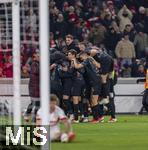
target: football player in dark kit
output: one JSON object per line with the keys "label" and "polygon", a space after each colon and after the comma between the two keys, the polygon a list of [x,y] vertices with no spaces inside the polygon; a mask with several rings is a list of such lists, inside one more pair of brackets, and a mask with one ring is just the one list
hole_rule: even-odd
{"label": "football player in dark kit", "polygon": [[63,98],[64,110],[66,115],[71,118],[73,116],[73,112],[72,105],[70,98],[71,94],[72,81],[73,75],[70,71],[70,61],[68,60],[63,60],[63,62],[61,62],[61,63],[58,67],[59,77],[61,78],[62,86],[62,92]]}
{"label": "football player in dark kit", "polygon": [[59,71],[60,73],[62,68],[62,64],[66,59],[66,58],[65,54],[61,52],[56,49],[50,49],[50,91],[51,93],[56,95],[59,99],[60,101],[60,105],[62,108],[63,104],[62,106],[63,92],[62,94],[63,89],[60,74],[59,76]]}
{"label": "football player in dark kit", "polygon": [[113,63],[113,58],[111,56],[101,49],[96,47],[92,47],[91,51],[90,49],[90,54],[100,65],[101,69],[100,74],[101,74],[102,86],[102,94],[103,100],[102,100],[103,102],[101,103],[108,103],[109,89],[108,82],[109,74],[113,71],[114,61]]}
{"label": "football player in dark kit", "polygon": [[99,122],[104,122],[103,109],[103,104],[108,104],[109,102],[109,93],[110,89],[109,82],[109,75],[112,73],[114,65],[114,62],[112,57],[100,48],[96,47],[92,47],[89,52],[90,54],[100,65],[101,82],[102,83],[101,86],[101,97],[102,99],[99,104],[100,104],[99,107],[100,117]]}
{"label": "football player in dark kit", "polygon": [[54,63],[50,65],[50,91],[51,93],[56,95],[59,99],[60,104],[59,104],[62,108],[62,85],[58,70],[59,65],[55,63]]}
{"label": "football player in dark kit", "polygon": [[74,67],[73,61],[72,60],[76,58],[77,53],[76,51],[72,49],[72,51],[71,49],[68,53],[68,58],[71,62],[71,64],[70,68],[72,75],[73,73],[72,83],[72,87],[71,94],[73,103],[74,115],[74,120],[71,120],[75,123],[79,123],[78,116],[78,111],[80,110],[82,116],[83,111],[82,113],[82,107],[81,98],[85,85],[85,84],[82,74],[79,73],[78,70],[77,71]]}
{"label": "football player in dark kit", "polygon": [[101,79],[99,73],[99,69],[98,69],[100,66],[92,57],[91,58],[87,52],[81,52],[79,55],[80,59],[82,62],[83,63],[78,63],[76,59],[74,59],[72,60],[75,68],[77,69],[84,68],[84,71],[83,76],[85,81],[87,85],[89,85],[91,93],[90,100],[92,111],[93,118],[92,123],[97,123],[99,118],[99,114],[98,101],[100,93],[101,88],[100,83],[101,83]]}
{"label": "football player in dark kit", "polygon": [[116,71],[114,69],[111,74],[110,72],[109,79],[109,90],[110,88],[109,93],[109,104],[108,102],[107,106],[109,110],[109,112],[111,116],[108,122],[111,123],[117,122],[117,119],[115,115],[115,101],[114,103],[115,94],[114,87],[117,83],[117,77],[118,75]]}

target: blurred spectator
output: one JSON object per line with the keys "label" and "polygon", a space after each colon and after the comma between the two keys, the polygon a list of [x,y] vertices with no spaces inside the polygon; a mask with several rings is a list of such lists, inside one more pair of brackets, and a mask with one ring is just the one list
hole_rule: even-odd
{"label": "blurred spectator", "polygon": [[56,19],[55,26],[55,37],[58,38],[60,37],[63,38],[66,36],[67,32],[67,24],[64,19],[63,14],[58,14],[57,21]]}
{"label": "blurred spectator", "polygon": [[148,34],[148,27],[147,29],[148,25],[148,12],[147,10],[147,15],[144,28],[145,33]]}
{"label": "blurred spectator", "polygon": [[136,52],[137,58],[144,58],[145,56],[145,50],[148,46],[148,35],[142,32],[144,31],[140,30],[138,33],[138,35],[137,33],[134,40],[134,44],[136,48]]}
{"label": "blurred spectator", "polygon": [[137,77],[145,77],[145,69],[143,65],[141,63],[138,67]]}
{"label": "blurred spectator", "polygon": [[107,7],[106,11],[109,12],[109,13],[113,20],[114,19],[115,19],[117,15],[116,14],[116,13],[113,1],[109,0],[108,2],[107,0]]}
{"label": "blurred spectator", "polygon": [[115,49],[117,44],[121,37],[121,34],[116,32],[114,28],[112,27],[111,27],[106,34],[105,40],[105,44],[108,51],[110,55],[112,55],[115,59]]}
{"label": "blurred spectator", "polygon": [[71,23],[76,23],[76,22],[78,19],[77,15],[75,11],[75,8],[72,6],[70,6],[69,9],[68,17],[68,21]]}
{"label": "blurred spectator", "polygon": [[116,72],[119,77],[120,75],[120,71],[121,73],[120,67],[118,63],[118,60],[116,59],[114,59],[114,69]]}
{"label": "blurred spectator", "polygon": [[5,59],[4,68],[3,72],[4,70],[4,76],[8,78],[12,78],[13,76],[13,69],[12,56],[6,56]]}
{"label": "blurred spectator", "polygon": [[76,37],[77,37],[77,39],[81,41],[82,39],[82,27],[80,22],[77,22],[74,27],[73,32],[73,36]]}
{"label": "blurred spectator", "polygon": [[56,43],[54,39],[54,35],[51,31],[50,33],[50,47],[52,48],[56,47]]}
{"label": "blurred spectator", "polygon": [[3,69],[4,68],[0,67],[0,75],[1,79],[3,77],[5,77],[3,73]]}
{"label": "blurred spectator", "polygon": [[89,22],[83,22],[82,25],[82,37],[84,41],[87,40],[88,41],[90,30],[89,31],[90,26]]}
{"label": "blurred spectator", "polygon": [[29,68],[27,66],[23,66],[22,69],[21,77],[24,78],[29,78]]}
{"label": "blurred spectator", "polygon": [[128,23],[125,27],[124,32],[128,33],[129,37],[129,40],[133,42],[136,34],[136,32],[133,27],[129,24]]}
{"label": "blurred spectator", "polygon": [[135,13],[133,20],[132,20],[135,25],[139,23],[143,24],[144,25],[145,24],[146,16],[146,9],[142,6],[140,6],[138,11],[139,12]]}
{"label": "blurred spectator", "polygon": [[[135,50],[134,45],[130,40],[129,42],[129,38],[128,34],[125,33],[123,39],[120,41],[118,43],[116,47],[116,55],[118,59],[121,59],[121,66],[124,66],[125,64],[130,65],[132,64],[132,59],[135,58]],[[126,69],[129,67],[125,67]]]}
{"label": "blurred spectator", "polygon": [[118,14],[118,16],[120,20],[120,26],[119,24],[120,28],[120,32],[121,30],[123,32],[125,28],[126,25],[129,24],[133,27],[133,25],[131,21],[133,16],[131,11],[125,6],[127,5],[124,5],[121,9]]}
{"label": "blurred spectator", "polygon": [[68,24],[68,33],[73,35],[73,32],[74,26],[78,21],[78,17],[75,11],[75,8],[72,6],[70,6],[68,10],[67,16]]}
{"label": "blurred spectator", "polygon": [[101,21],[103,25],[104,25],[106,29],[110,28],[113,20],[112,21],[112,17],[111,14],[107,12],[107,14],[105,15],[103,20]]}
{"label": "blurred spectator", "polygon": [[78,46],[77,48],[74,42],[73,36],[71,35],[67,35],[66,38],[66,50],[68,51],[72,49],[76,50],[77,52],[78,54],[79,52]]}
{"label": "blurred spectator", "polygon": [[[64,39],[63,38],[59,38],[55,41],[56,43],[56,49],[60,51],[65,48],[63,47],[66,47],[66,43]],[[51,46],[51,48],[52,48],[52,47]]]}
{"label": "blurred spectator", "polygon": [[127,64],[129,63],[125,63],[122,68],[122,77],[127,77],[125,78],[131,77],[131,66]]}
{"label": "blurred spectator", "polygon": [[95,23],[93,27],[91,28],[89,36],[90,41],[95,45],[98,46],[103,42],[104,42],[105,37],[106,29],[101,23]]}
{"label": "blurred spectator", "polygon": [[135,59],[133,59],[133,62],[131,68],[131,76],[133,77],[137,77],[138,75],[137,74],[138,70],[138,66],[140,63],[140,61]]}
{"label": "blurred spectator", "polygon": [[30,9],[30,13],[29,17],[30,15],[29,21],[30,19],[30,27],[32,32],[30,33],[36,33],[37,31],[37,17],[34,11],[32,10],[34,9]]}

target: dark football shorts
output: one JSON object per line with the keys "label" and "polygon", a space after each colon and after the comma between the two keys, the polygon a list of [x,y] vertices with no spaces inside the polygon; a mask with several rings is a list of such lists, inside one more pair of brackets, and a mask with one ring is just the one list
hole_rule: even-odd
{"label": "dark football shorts", "polygon": [[101,68],[101,74],[104,75],[113,71],[113,62],[110,62],[110,63],[102,65]]}
{"label": "dark football shorts", "polygon": [[82,96],[85,85],[84,81],[82,80],[75,80],[72,85],[71,94],[71,96]]}
{"label": "dark football shorts", "polygon": [[84,88],[82,97],[89,100],[91,96],[91,87],[89,83],[85,83],[85,87]]}
{"label": "dark football shorts", "polygon": [[101,74],[104,75],[109,73],[113,71],[112,67],[108,66],[102,66],[101,70]]}
{"label": "dark football shorts", "polygon": [[65,83],[64,81],[63,87],[63,91],[62,89],[63,93],[62,91],[63,95],[71,96],[72,82],[70,81],[66,81]]}
{"label": "dark football shorts", "polygon": [[101,78],[98,77],[98,81],[94,82],[92,82],[90,83],[91,87],[91,94],[94,95],[100,95],[101,93]]}

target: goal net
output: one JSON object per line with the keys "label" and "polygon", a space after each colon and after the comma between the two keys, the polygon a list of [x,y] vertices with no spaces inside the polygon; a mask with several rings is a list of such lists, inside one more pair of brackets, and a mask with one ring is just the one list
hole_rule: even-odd
{"label": "goal net", "polygon": [[[14,82],[13,71],[14,67],[18,67],[13,65],[13,59],[13,14],[12,7],[13,9],[13,4],[11,0],[0,0],[0,74],[0,117],[0,123],[3,124],[7,124],[12,123],[13,113],[13,106],[14,101],[12,101],[14,91],[13,80]],[[21,111],[25,109],[29,101],[28,88],[28,79],[29,75],[27,71],[29,71],[29,66],[34,52],[39,50],[39,1],[37,0],[20,0],[20,21],[19,19],[20,25],[20,47],[21,75],[22,79],[21,82],[22,82],[20,91],[20,95],[22,95],[21,106]]]}
{"label": "goal net", "polygon": [[[40,79],[45,79],[40,81],[40,97],[42,113],[42,119],[43,125],[47,125],[48,121],[46,116],[49,112],[49,82],[48,84],[49,76],[49,60],[49,56],[48,52],[49,44],[48,46],[49,41],[48,36],[49,32],[47,28],[48,28],[48,4],[49,0],[0,0],[0,125],[24,125],[23,119],[23,113],[29,104],[30,100],[28,88],[29,75],[30,65],[33,60],[33,56],[34,52],[40,52]],[[46,148],[43,147],[42,149],[48,149],[49,147],[47,143]]]}
{"label": "goal net", "polygon": [[[31,47],[38,47],[39,45],[39,21],[38,17],[39,13],[38,0],[24,0],[20,2],[20,20],[21,40],[21,44],[22,46]],[[0,1],[0,41],[0,47],[2,52],[5,52],[10,51],[11,53],[12,47],[12,3],[6,0],[7,1]],[[6,3],[3,3],[4,2]]]}

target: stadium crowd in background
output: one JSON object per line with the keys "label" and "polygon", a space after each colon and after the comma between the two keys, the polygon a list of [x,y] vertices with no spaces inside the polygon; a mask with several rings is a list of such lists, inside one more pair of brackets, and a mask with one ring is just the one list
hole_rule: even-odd
{"label": "stadium crowd in background", "polygon": [[[73,35],[75,45],[78,50],[78,42],[84,42],[88,48],[90,45],[100,46],[107,50],[109,54],[111,54],[115,60],[118,70],[119,76],[124,77],[138,77],[142,75],[141,71],[146,62],[142,59],[144,56],[144,52],[148,45],[148,28],[147,30],[148,22],[148,0],[128,0],[130,1],[122,0],[67,0],[63,1],[53,0],[49,0],[50,20],[50,47],[55,48],[61,51],[65,49],[66,45],[65,40],[65,36],[69,34]],[[21,15],[21,44],[22,42],[21,50],[22,72],[22,77],[24,78],[29,77],[29,70],[30,64],[34,51],[38,50],[38,28],[39,30],[38,21],[38,1],[36,0],[31,1],[25,0],[21,6],[22,10]],[[7,40],[7,46],[3,35],[6,35],[5,24],[3,19],[0,28],[1,29],[0,48],[1,48],[0,57],[2,57],[0,64],[0,77],[12,77],[12,61],[8,61],[8,57],[12,55],[11,51],[3,52],[3,49],[11,50],[12,44],[8,42],[11,38]],[[135,45],[133,50],[135,54],[131,56],[129,54],[130,49],[128,45]],[[129,41],[123,40],[126,33],[128,35]],[[1,14],[5,14],[4,9],[1,9]],[[4,5],[1,4],[1,7],[4,8]]]}
{"label": "stadium crowd in background", "polygon": [[[142,76],[142,68],[145,64],[145,60],[141,59],[145,57],[145,51],[148,46],[148,32],[147,28],[148,20],[148,16],[147,1],[130,0],[130,1],[119,0],[105,1],[97,0],[89,1],[91,0],[84,1],[82,0],[64,1],[64,3],[55,0],[51,0],[49,5],[50,9],[50,29],[51,33],[50,43],[51,48],[55,48],[61,51],[66,50],[65,35],[69,34],[73,35],[74,39],[73,44],[78,50],[78,43],[81,42],[85,43],[86,46],[89,47],[93,45],[97,46],[102,47],[107,50],[108,53],[114,57],[118,70],[119,76],[124,77],[137,77]],[[69,48],[66,49],[69,50]]]}

